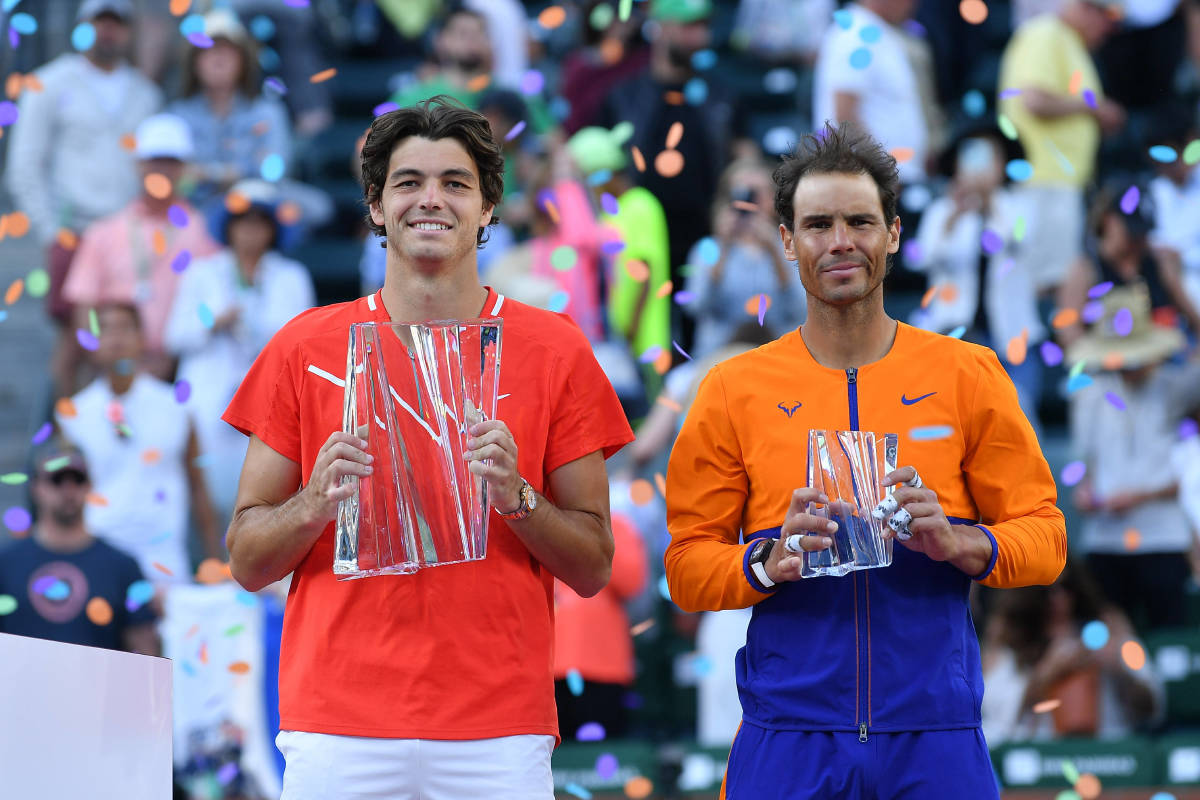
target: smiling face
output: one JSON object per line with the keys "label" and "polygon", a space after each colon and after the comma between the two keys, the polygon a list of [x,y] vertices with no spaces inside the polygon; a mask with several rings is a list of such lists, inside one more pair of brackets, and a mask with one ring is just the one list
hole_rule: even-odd
{"label": "smiling face", "polygon": [[887,270],[887,255],[897,253],[899,246],[899,217],[885,222],[878,187],[868,174],[819,173],[800,178],[793,196],[794,231],[780,225],[786,257],[798,262],[800,278],[811,302],[843,307],[862,302],[879,292]]}
{"label": "smiling face", "polygon": [[385,229],[388,247],[403,265],[425,271],[442,271],[460,268],[476,270],[475,252],[478,233],[491,220],[492,208],[484,203],[477,166],[471,156],[458,140],[451,138],[432,140],[421,137],[408,137],[391,150],[386,181],[380,192],[378,201],[369,206],[372,220]]}

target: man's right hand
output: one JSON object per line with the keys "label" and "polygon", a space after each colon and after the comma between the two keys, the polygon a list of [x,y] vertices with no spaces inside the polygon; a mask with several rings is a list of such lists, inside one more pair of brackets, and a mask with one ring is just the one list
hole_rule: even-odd
{"label": "man's right hand", "polygon": [[829,549],[833,542],[827,535],[836,532],[837,524],[827,518],[806,512],[810,503],[828,504],[828,498],[816,488],[801,488],[794,491],[779,537],[765,566],[768,577],[775,583],[795,581],[801,579],[802,557],[785,549],[786,540],[793,535],[800,535],[801,547],[807,552]]}
{"label": "man's right hand", "polygon": [[322,526],[336,518],[339,503],[353,495],[357,490],[357,481],[342,481],[344,476],[364,477],[372,474],[374,457],[366,452],[367,442],[355,436],[340,431],[332,433],[318,453],[309,480],[300,493],[305,517],[311,523]]}

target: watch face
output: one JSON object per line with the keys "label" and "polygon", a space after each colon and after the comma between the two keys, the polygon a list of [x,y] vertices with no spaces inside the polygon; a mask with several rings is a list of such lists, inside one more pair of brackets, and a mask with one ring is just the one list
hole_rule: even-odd
{"label": "watch face", "polygon": [[533,511],[536,507],[537,503],[536,494],[532,486],[526,483],[524,488],[525,502],[529,511]]}
{"label": "watch face", "polygon": [[769,550],[771,543],[771,539],[763,539],[757,543],[751,556],[751,561],[765,560],[765,557]]}

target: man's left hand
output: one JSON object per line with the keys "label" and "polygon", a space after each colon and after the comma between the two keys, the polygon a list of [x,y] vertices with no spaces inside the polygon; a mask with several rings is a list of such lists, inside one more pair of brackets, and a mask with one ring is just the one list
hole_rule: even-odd
{"label": "man's left hand", "polygon": [[[927,487],[917,488],[903,485],[915,479],[918,471],[912,466],[905,466],[887,475],[883,481],[884,486],[902,485],[893,494],[895,501],[913,517],[907,526],[913,537],[907,540],[897,539],[906,547],[913,551],[923,553],[935,561],[950,561],[960,556],[963,544],[962,537],[949,522],[934,492]],[[884,520],[884,537],[895,537],[894,533]]]}
{"label": "man's left hand", "polygon": [[468,429],[467,450],[464,454],[471,472],[482,477],[487,482],[491,503],[498,511],[505,513],[516,510],[520,504],[520,490],[524,484],[518,469],[518,449],[514,438],[507,425],[502,420],[494,419],[475,424]]}

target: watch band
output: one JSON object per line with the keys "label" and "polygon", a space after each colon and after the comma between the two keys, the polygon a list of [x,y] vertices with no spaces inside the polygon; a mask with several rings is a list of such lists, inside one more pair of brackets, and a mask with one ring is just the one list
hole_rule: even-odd
{"label": "watch band", "polygon": [[758,562],[752,562],[750,566],[755,578],[761,583],[764,588],[772,588],[776,585],[774,581],[770,580],[766,572],[764,563]]}
{"label": "watch band", "polygon": [[523,483],[519,493],[519,504],[517,508],[510,512],[501,512],[497,508],[497,512],[502,519],[509,520],[521,520],[527,518],[532,512],[535,507],[536,501],[531,502],[530,496],[534,490],[527,480],[522,479]]}
{"label": "watch band", "polygon": [[773,538],[761,540],[755,547],[759,552],[751,552],[749,562],[750,570],[763,588],[768,589],[775,587],[776,583],[768,577],[765,567],[765,563],[769,558],[777,540]]}

